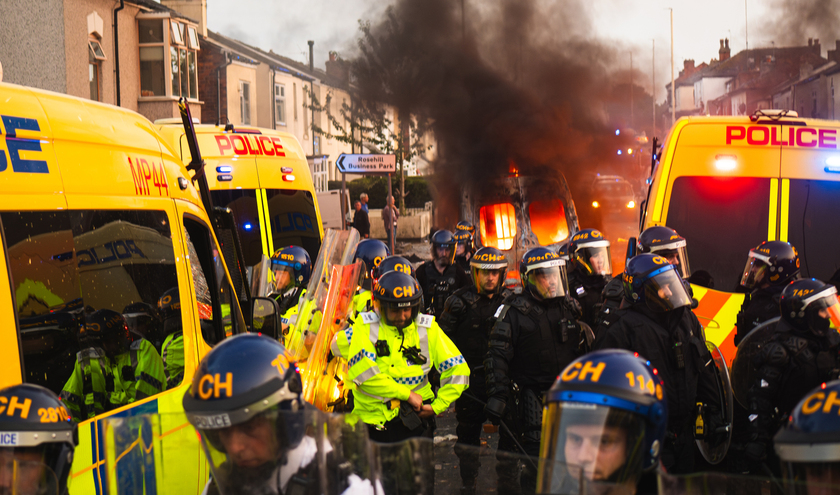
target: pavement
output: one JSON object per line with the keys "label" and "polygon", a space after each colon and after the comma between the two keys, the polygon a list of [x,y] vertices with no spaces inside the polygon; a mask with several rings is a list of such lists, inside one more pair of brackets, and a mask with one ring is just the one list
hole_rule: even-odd
{"label": "pavement", "polygon": [[[435,435],[435,495],[460,495],[461,482],[458,457],[454,453],[453,449],[457,438],[456,433],[456,423],[454,405],[437,417],[437,429]],[[477,483],[476,493],[496,493],[495,455],[498,433],[482,433],[480,452],[481,466]]]}

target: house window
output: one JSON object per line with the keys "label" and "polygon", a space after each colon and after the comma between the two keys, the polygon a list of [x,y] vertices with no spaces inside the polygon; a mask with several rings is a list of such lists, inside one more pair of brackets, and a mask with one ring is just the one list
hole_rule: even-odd
{"label": "house window", "polygon": [[166,72],[164,54],[164,19],[138,19],[139,43],[141,97],[166,96],[165,80]]}
{"label": "house window", "polygon": [[276,124],[285,126],[286,119],[285,112],[285,86],[282,84],[275,84],[274,90],[275,108],[275,120]]}
{"label": "house window", "polygon": [[293,83],[293,102],[294,116],[294,120],[297,121],[298,119],[297,96],[297,94],[296,83]]}
{"label": "house window", "polygon": [[181,97],[181,96],[194,99],[198,99],[197,88],[197,80],[196,51],[178,46],[170,46],[171,88],[172,96]]}
{"label": "house window", "polygon": [[246,125],[251,125],[250,112],[250,83],[245,81],[240,81],[239,89],[240,97],[241,124]]}
{"label": "house window", "polygon": [[184,25],[174,20],[170,20],[172,39],[173,44],[183,45],[185,44],[183,35],[184,31]]}
{"label": "house window", "polygon": [[[141,97],[168,96],[198,99],[197,70],[197,52],[199,44],[196,28],[172,19],[155,18],[141,19],[138,22],[140,49]],[[168,87],[165,83],[167,68],[166,53],[168,49],[169,55],[169,70],[170,83]],[[165,38],[168,25],[169,39]]]}
{"label": "house window", "polygon": [[88,45],[89,61],[89,75],[90,99],[94,101],[101,101],[100,85],[101,75],[101,62],[106,59],[100,43],[98,39],[92,37],[89,41]]}

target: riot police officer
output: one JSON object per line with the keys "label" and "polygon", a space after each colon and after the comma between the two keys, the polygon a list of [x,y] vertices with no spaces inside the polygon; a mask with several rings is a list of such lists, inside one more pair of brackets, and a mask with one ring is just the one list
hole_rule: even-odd
{"label": "riot police officer", "polygon": [[600,232],[594,229],[586,229],[578,232],[572,237],[569,243],[568,251],[571,261],[568,274],[569,292],[570,296],[579,302],[582,313],[582,321],[591,326],[595,325],[601,300],[601,294],[612,275],[611,268],[610,243]]}
{"label": "riot police officer", "polygon": [[124,405],[162,392],[165,388],[164,362],[152,343],[143,338],[131,339],[129,329],[121,313],[107,309],[102,309],[86,316],[86,325],[96,325],[100,327],[102,346],[110,362],[120,394],[119,405]]}
{"label": "riot police officer", "polygon": [[[749,439],[744,452],[755,466],[773,455],[770,446],[772,436],[783,423],[804,393],[822,383],[837,378],[839,365],[840,335],[830,328],[831,322],[840,329],[840,310],[835,287],[814,279],[804,279],[791,282],[783,289],[780,299],[781,319],[769,321],[754,330],[739,346],[736,361],[745,360],[752,372],[747,374],[748,382],[743,384],[744,374],[734,372],[740,363],[733,364],[734,387],[737,394],[744,397],[750,418],[749,425]],[[771,469],[778,463],[769,462]]]}
{"label": "riot police officer", "polygon": [[694,469],[694,427],[697,420],[697,402],[702,403],[705,411],[718,418],[718,423],[723,421],[719,392],[713,359],[706,345],[702,327],[690,309],[691,299],[678,270],[663,257],[653,254],[640,254],[628,260],[624,274],[624,291],[629,307],[619,310],[618,320],[605,329],[599,329],[595,349],[626,349],[648,358],[663,380],[668,400],[668,434],[663,447],[662,462],[670,473],[689,473]]}
{"label": "riot police officer", "polygon": [[840,417],[837,413],[837,408],[840,404],[836,400],[840,392],[840,381],[831,381],[810,391],[795,407],[786,424],[774,437],[775,450],[781,461],[782,473],[789,488],[788,493],[840,493]]}
{"label": "riot police officer", "polygon": [[455,262],[458,265],[467,273],[470,269],[470,260],[473,254],[473,241],[472,236],[467,230],[462,230],[460,231],[456,231],[453,235],[456,243]]}
{"label": "riot police officer", "polygon": [[189,420],[199,433],[213,475],[205,491],[210,494],[248,494],[253,493],[276,495],[287,493],[306,494],[338,494],[346,487],[353,465],[336,458],[341,450],[330,444],[331,438],[324,435],[323,415],[301,399],[302,383],[297,367],[287,360],[285,347],[276,340],[255,334],[240,334],[224,340],[202,359],[190,389],[183,398],[183,406]]}
{"label": "riot police officer", "polygon": [[538,493],[564,494],[581,493],[580,479],[586,479],[586,492],[635,494],[644,477],[648,482],[659,465],[659,457],[666,430],[667,410],[664,388],[657,373],[644,358],[624,350],[604,350],[593,352],[577,359],[560,374],[546,397],[547,406],[540,452],[542,466],[538,486]]}
{"label": "riot police officer", "polygon": [[362,280],[360,291],[354,296],[353,307],[354,308],[353,317],[359,313],[372,310],[372,305],[371,290],[374,278],[374,272],[383,260],[390,256],[390,251],[386,245],[382,241],[374,239],[365,239],[358,243],[354,256],[354,262],[360,260],[364,263],[364,276]]}
{"label": "riot police officer", "polygon": [[[456,224],[455,233],[462,231],[469,233],[473,242],[475,239],[475,226],[470,222],[465,220],[461,220]],[[475,246],[474,244],[471,247],[472,250]]]}
{"label": "riot police officer", "polygon": [[446,299],[454,292],[460,288],[470,283],[469,278],[463,268],[454,262],[456,250],[456,242],[452,233],[446,230],[439,230],[433,234],[431,243],[432,259],[421,264],[417,270],[417,279],[422,290],[426,307],[425,310],[434,315],[440,315],[443,311]]}
{"label": "riot police officer", "polygon": [[782,291],[789,282],[799,278],[800,270],[800,263],[796,249],[789,242],[779,241],[766,241],[750,251],[747,262],[742,275],[741,286],[750,292],[746,295],[740,311],[736,318],[736,333],[734,339],[736,347],[753,328],[770,319],[779,316],[779,301]]}
{"label": "riot police officer", "polygon": [[75,425],[70,419],[70,415],[64,404],[52,391],[35,384],[18,384],[0,390],[0,401],[6,408],[0,427],[0,436],[3,440],[0,444],[0,494],[47,494],[66,495],[68,491],[68,482],[74,451],[78,438]]}
{"label": "riot police officer", "polygon": [[473,284],[460,289],[447,299],[443,313],[438,320],[441,327],[461,351],[470,368],[471,384],[470,389],[457,400],[455,406],[458,441],[454,447],[460,461],[460,470],[463,484],[462,493],[475,493],[475,485],[480,464],[478,449],[482,427],[486,418],[484,407],[487,400],[486,393],[483,361],[487,353],[489,332],[495,320],[494,314],[504,299],[513,293],[503,287],[508,261],[504,253],[494,247],[486,247],[478,250],[470,262]]}
{"label": "riot police officer", "polygon": [[284,332],[288,331],[288,327],[296,325],[299,301],[305,295],[312,269],[311,258],[306,250],[297,246],[289,246],[278,250],[271,257],[271,269],[274,286],[269,296],[275,298],[279,305],[282,325]]}
{"label": "riot police officer", "polygon": [[179,385],[183,379],[185,366],[184,359],[184,342],[180,299],[178,287],[173,287],[165,292],[158,301],[158,309],[163,319],[163,330],[166,335],[162,348],[161,356],[164,362],[164,367],[167,390]]}
{"label": "riot police officer", "polygon": [[[490,333],[488,354],[485,360],[485,371],[488,400],[485,413],[496,423],[503,423],[497,455],[497,471],[500,493],[519,492],[520,487],[516,480],[519,468],[517,459],[510,454],[520,451],[516,443],[520,440],[527,456],[538,456],[543,405],[542,397],[548,390],[561,370],[576,358],[588,351],[592,336],[590,327],[575,320],[571,306],[566,300],[567,292],[565,264],[553,251],[539,246],[526,252],[519,264],[523,292],[507,298],[495,313],[497,320]],[[526,463],[522,478],[522,491],[533,493],[536,485],[536,473],[533,466]]]}
{"label": "riot police officer", "polygon": [[162,346],[163,341],[165,337],[162,332],[162,323],[159,315],[156,309],[150,304],[143,302],[137,302],[128,305],[123,309],[122,314],[128,328],[132,336],[132,340],[139,338],[144,338],[153,344],[158,351]]}

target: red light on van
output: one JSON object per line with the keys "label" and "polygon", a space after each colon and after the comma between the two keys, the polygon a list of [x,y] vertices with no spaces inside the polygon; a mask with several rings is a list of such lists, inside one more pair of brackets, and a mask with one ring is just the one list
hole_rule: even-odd
{"label": "red light on van", "polygon": [[283,175],[283,181],[290,182],[296,181],[295,180],[295,176],[291,174],[287,174]]}

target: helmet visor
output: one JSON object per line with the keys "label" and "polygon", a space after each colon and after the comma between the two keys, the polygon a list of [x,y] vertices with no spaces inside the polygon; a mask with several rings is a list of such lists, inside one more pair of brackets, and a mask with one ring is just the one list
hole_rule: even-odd
{"label": "helmet visor", "polygon": [[432,256],[435,261],[442,260],[445,264],[449,265],[453,263],[456,253],[456,248],[457,244],[454,243],[450,244],[442,244],[434,243],[432,246]]}
{"label": "helmet visor", "polygon": [[272,272],[272,281],[274,285],[274,292],[283,292],[295,286],[295,272],[293,264],[278,260],[272,260],[271,268]]}
{"label": "helmet visor", "polygon": [[[526,286],[535,297],[542,299],[549,299],[566,296],[567,292],[567,286],[566,273],[559,264],[552,266],[544,266],[542,263],[536,267],[531,269],[527,273]],[[548,264],[554,264],[550,262]]]}
{"label": "helmet visor", "polygon": [[479,294],[495,294],[500,292],[505,282],[506,264],[503,268],[487,269],[478,268],[476,265],[471,265],[471,272],[473,283]]}
{"label": "helmet visor", "polygon": [[742,275],[741,285],[750,290],[760,286],[767,281],[769,269],[768,263],[769,258],[751,251]]}
{"label": "helmet visor", "polygon": [[820,317],[829,320],[835,329],[840,329],[840,302],[838,302],[836,288],[831,286],[810,297],[805,299],[805,308],[809,309]]}
{"label": "helmet visor", "polygon": [[579,248],[575,252],[574,257],[589,275],[594,275],[611,276],[612,272],[611,266],[610,247],[608,241],[602,241],[591,245]]}
{"label": "helmet visor", "polygon": [[634,483],[642,473],[644,453],[651,448],[645,445],[645,422],[641,416],[625,411],[595,404],[568,402],[551,402],[544,416],[540,456],[541,460],[537,493],[582,493],[581,485],[601,485]]}
{"label": "helmet visor", "polygon": [[1,448],[0,453],[0,490],[4,493],[24,495],[58,495],[59,489],[58,478],[52,468],[43,462],[41,448]]}
{"label": "helmet visor", "polygon": [[[689,265],[687,253],[685,245],[678,247],[655,247],[651,248],[651,252],[663,257],[669,261],[679,272],[682,278],[686,279],[691,275],[691,271]],[[685,244],[684,240],[681,244]]]}
{"label": "helmet visor", "polygon": [[644,285],[645,291],[645,300],[648,307],[654,311],[659,312],[666,312],[684,306],[690,306],[691,299],[677,270],[669,270],[658,274],[645,281]]}
{"label": "helmet visor", "polygon": [[401,329],[408,327],[416,318],[419,313],[421,303],[421,299],[419,298],[412,301],[395,302],[374,300],[375,308],[378,307],[380,316],[385,324]]}

